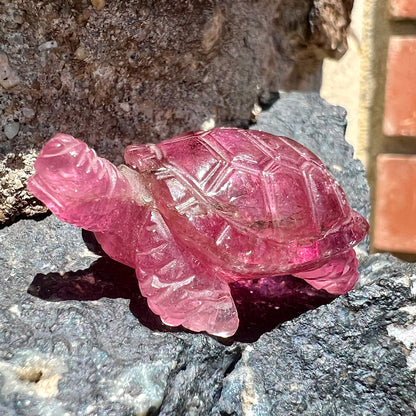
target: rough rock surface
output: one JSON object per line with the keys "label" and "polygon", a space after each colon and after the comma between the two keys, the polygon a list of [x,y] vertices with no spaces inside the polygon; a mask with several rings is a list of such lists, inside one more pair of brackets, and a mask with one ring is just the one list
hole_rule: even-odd
{"label": "rough rock surface", "polygon": [[[97,256],[86,249],[80,230],[49,216],[41,221],[23,220],[0,230],[0,273],[3,288],[0,295],[0,413],[10,415],[131,415],[272,415],[414,415],[416,411],[415,371],[416,367],[415,331],[416,319],[416,268],[385,255],[368,255],[365,241],[358,250],[361,261],[361,278],[356,289],[328,304],[285,323],[251,343],[232,340],[222,343],[212,337],[164,328],[155,316],[150,313],[139,293],[130,269],[116,267],[105,258],[97,260]],[[354,208],[368,216],[369,198],[363,169],[360,163],[351,159],[352,151],[344,141],[345,110],[328,105],[316,95],[293,93],[282,97],[272,108],[262,115],[256,128],[264,128],[276,134],[287,132],[313,149],[340,180]]]}
{"label": "rough rock surface", "polygon": [[225,378],[221,397],[217,409],[224,415],[254,414],[259,416],[274,415],[339,415],[343,416],[376,415],[412,415],[416,413],[415,363],[411,345],[415,340],[415,308],[411,293],[416,286],[415,267],[401,264],[396,260],[386,255],[373,255],[361,260],[362,281],[359,287],[328,305],[307,313],[296,320],[283,324],[281,328],[265,335],[255,344],[245,347],[240,360],[233,371]]}
{"label": "rough rock surface", "polygon": [[0,161],[4,166],[0,171],[0,178],[3,191],[0,197],[0,223],[22,214],[38,212],[40,208],[27,193],[19,188],[16,177],[24,184],[27,170],[32,170],[33,153],[57,131],[66,132],[85,140],[113,162],[121,162],[121,149],[133,142],[158,141],[188,130],[217,125],[247,125],[254,105],[259,102],[267,102],[278,89],[318,90],[320,81],[320,67],[324,56],[340,57],[346,48],[346,32],[353,0],[268,0],[152,1],[118,0],[106,1],[70,0],[53,0],[45,2],[16,0],[0,2]]}

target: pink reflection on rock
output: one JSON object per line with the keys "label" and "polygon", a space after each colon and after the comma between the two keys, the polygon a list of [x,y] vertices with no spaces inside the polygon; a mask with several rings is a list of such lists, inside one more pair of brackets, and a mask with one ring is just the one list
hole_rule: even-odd
{"label": "pink reflection on rock", "polygon": [[238,316],[230,290],[230,283],[292,274],[303,279],[317,289],[323,289],[332,294],[341,294],[351,290],[358,278],[357,262],[353,248],[368,233],[368,223],[361,215],[351,209],[341,188],[329,174],[320,160],[304,147],[290,139],[252,130],[248,131],[231,128],[218,128],[207,132],[191,132],[157,144],[130,146],[125,151],[125,164],[117,168],[105,159],[100,158],[82,142],[68,135],[58,134],[44,146],[35,164],[36,173],[29,181],[29,190],[41,200],[62,220],[95,232],[97,238],[106,253],[115,260],[135,268],[141,292],[147,299],[150,308],[168,325],[182,325],[194,331],[205,331],[223,337],[231,336],[238,328]]}

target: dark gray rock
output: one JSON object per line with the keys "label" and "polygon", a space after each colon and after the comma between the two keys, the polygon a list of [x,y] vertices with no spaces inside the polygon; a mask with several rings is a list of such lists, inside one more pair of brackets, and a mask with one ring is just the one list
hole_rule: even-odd
{"label": "dark gray rock", "polygon": [[247,414],[260,415],[330,415],[340,416],[401,415],[416,415],[415,366],[409,368],[411,348],[397,341],[392,334],[402,341],[411,338],[408,332],[413,330],[413,343],[415,338],[415,305],[410,292],[416,279],[414,266],[404,264],[386,255],[373,255],[361,260],[361,273],[367,283],[327,305],[306,313],[294,321],[285,323],[278,329],[264,335],[254,344],[246,347],[239,362],[232,373],[226,377],[217,411],[223,416]]}
{"label": "dark gray rock", "polygon": [[218,395],[226,369],[239,357],[239,345],[226,347],[208,336],[178,332],[168,333],[152,330],[141,324],[135,315],[143,313],[140,317],[149,327],[163,329],[162,325],[148,309],[140,295],[132,270],[128,268],[111,269],[113,263],[104,262],[95,273],[67,273],[62,276],[58,272],[88,268],[98,257],[86,249],[79,230],[50,216],[40,222],[24,220],[2,230],[0,238],[1,258],[0,272],[4,289],[1,294],[0,339],[0,388],[1,402],[7,414],[42,415],[76,414],[81,415],[97,415],[145,414],[150,409],[157,409],[165,398],[166,408],[179,409],[195,409],[195,414],[208,414],[214,403],[214,395]]}
{"label": "dark gray rock", "polygon": [[[415,375],[416,365],[416,302],[416,266],[406,264],[388,255],[368,255],[368,238],[357,249],[360,265],[361,278],[354,290],[330,303],[303,315],[262,336],[257,342],[247,346],[233,372],[225,378],[221,397],[215,411],[222,416],[246,415],[369,415],[416,415]],[[363,167],[359,161],[352,159],[352,149],[342,138],[346,126],[344,109],[329,105],[316,94],[291,93],[282,97],[269,112],[263,114],[255,128],[292,137],[306,145],[319,156],[343,187],[352,206],[368,218],[370,213],[369,192]]]}
{"label": "dark gray rock", "polygon": [[[50,216],[39,221],[23,220],[0,230],[0,275],[3,283],[0,295],[0,413],[8,415],[178,415],[413,415],[416,411],[415,397],[416,341],[416,308],[413,304],[416,291],[416,269],[411,265],[402,263],[386,255],[368,255],[365,243],[358,250],[361,261],[361,279],[356,289],[327,305],[306,313],[261,336],[256,342],[244,343],[234,340],[221,342],[204,334],[196,334],[164,327],[158,318],[150,312],[139,292],[132,270],[96,255],[87,249],[83,239],[93,248],[87,234]],[[329,106],[315,94],[286,94],[268,111],[261,116],[257,128],[291,136],[305,143],[322,158],[343,185],[353,206],[368,215],[368,191],[363,170],[358,161],[353,161],[350,147],[344,143],[345,113],[341,108]]]}

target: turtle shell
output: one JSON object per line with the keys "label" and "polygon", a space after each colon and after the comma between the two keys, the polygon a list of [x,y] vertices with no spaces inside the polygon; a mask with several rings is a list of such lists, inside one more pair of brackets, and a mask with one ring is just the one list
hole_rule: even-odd
{"label": "turtle shell", "polygon": [[365,219],[350,207],[343,191],[316,156],[305,147],[290,139],[259,131],[230,128],[217,128],[206,132],[191,132],[162,142],[156,145],[128,146],[124,157],[129,166],[144,174],[149,174],[155,207],[162,215],[179,244],[184,245],[203,261],[207,261],[232,279],[253,278],[299,272],[321,266],[331,257],[347,250],[361,240],[369,229]]}

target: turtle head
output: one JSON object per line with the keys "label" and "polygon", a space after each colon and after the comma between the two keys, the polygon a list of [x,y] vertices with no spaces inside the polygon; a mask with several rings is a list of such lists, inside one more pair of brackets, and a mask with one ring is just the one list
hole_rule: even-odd
{"label": "turtle head", "polygon": [[69,135],[63,134],[56,134],[42,149],[34,165],[36,173],[29,179],[28,186],[29,191],[39,199],[56,215],[62,220],[84,228],[94,230],[94,219],[105,217],[113,210],[111,205],[115,201],[121,201],[130,190],[127,179],[123,177],[116,167],[106,160],[97,156],[94,150],[90,149],[85,143]]}
{"label": "turtle head", "polygon": [[91,168],[91,160],[96,156],[94,151],[88,148],[86,144],[66,134],[57,134],[44,146],[39,154],[34,166],[36,173],[29,180],[27,188],[53,212],[58,215],[67,211],[81,200],[88,199],[91,189],[91,175],[89,175]]}

